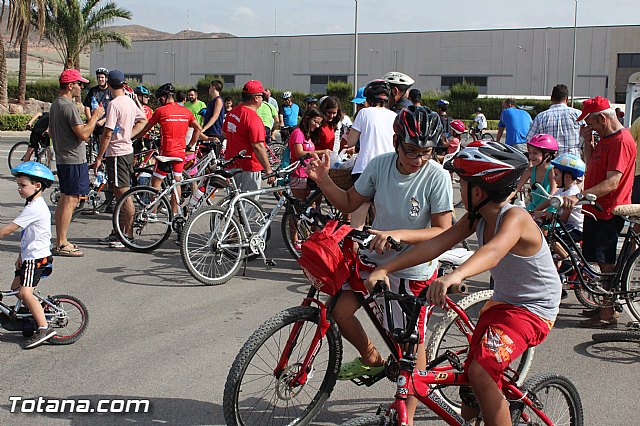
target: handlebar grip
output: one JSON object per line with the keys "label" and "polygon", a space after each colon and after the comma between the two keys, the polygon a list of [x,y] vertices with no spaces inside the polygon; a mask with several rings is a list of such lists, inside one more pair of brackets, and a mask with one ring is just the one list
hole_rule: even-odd
{"label": "handlebar grip", "polygon": [[449,287],[448,286],[447,293],[450,294],[456,294],[467,293],[468,287],[466,284],[462,283],[460,284],[453,285]]}
{"label": "handlebar grip", "polygon": [[375,285],[372,291],[372,295],[378,294],[382,292],[386,286],[386,282],[382,280],[378,280]]}
{"label": "handlebar grip", "polygon": [[398,252],[402,250],[403,247],[402,244],[397,241],[390,236],[388,236],[386,240],[393,250],[398,251]]}
{"label": "handlebar grip", "polygon": [[604,209],[600,204],[594,202],[593,205],[595,209],[601,212],[605,210]]}

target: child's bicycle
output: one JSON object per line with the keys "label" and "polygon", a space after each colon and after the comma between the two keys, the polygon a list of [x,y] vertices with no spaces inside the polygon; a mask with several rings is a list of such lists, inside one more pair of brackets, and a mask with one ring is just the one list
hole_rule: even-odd
{"label": "child's bicycle", "polygon": [[[395,401],[388,407],[379,407],[376,416],[355,419],[343,424],[347,426],[397,426],[409,424],[406,403],[408,395],[414,396],[449,425],[480,425],[481,418],[470,421],[465,420],[444,401],[433,389],[470,385],[462,363],[455,354],[448,352],[429,362],[425,370],[415,370],[418,314],[422,306],[427,306],[427,312],[431,312],[434,306],[425,300],[426,289],[417,297],[406,295],[398,295],[388,291],[381,290],[385,282],[379,282],[373,293],[367,300],[382,297],[387,309],[392,309],[392,302],[396,302],[408,319],[404,329],[395,329],[393,333],[396,342],[406,344],[406,349],[398,365],[399,371],[397,375]],[[502,379],[502,391],[509,404],[513,425],[565,425],[578,426],[583,424],[583,410],[580,397],[576,388],[567,378],[553,373],[542,374],[531,378],[521,387],[517,385],[518,377],[508,369]],[[459,306],[447,297],[446,302],[448,309],[458,310]],[[389,320],[389,327],[394,325]]]}
{"label": "child's bicycle", "polygon": [[[67,295],[43,296],[35,289],[34,295],[42,305],[46,319],[50,327],[56,330],[57,334],[47,341],[54,345],[62,345],[75,343],[85,333],[89,320],[89,315],[85,304],[75,297]],[[32,315],[17,297],[18,291],[0,291],[0,324],[8,331],[21,331],[24,337],[31,337],[37,328]],[[2,300],[9,297],[16,297],[17,302],[12,306],[5,304]]]}
{"label": "child's bicycle", "polygon": [[[312,421],[332,392],[340,370],[343,348],[338,328],[331,318],[331,313],[339,295],[334,296],[327,302],[321,302],[319,289],[312,284],[301,305],[284,310],[262,324],[245,343],[237,356],[227,377],[223,400],[224,415],[227,425],[270,424],[277,420],[278,424],[306,425]],[[464,298],[450,312],[435,329],[441,331],[424,346],[433,348],[434,355],[447,345],[447,339],[461,329],[463,339],[468,339],[464,344],[452,349],[459,353],[459,357],[450,350],[445,352],[456,359],[464,358],[477,318],[470,318],[461,306],[475,309],[490,298],[492,291],[481,291]],[[384,327],[381,306],[372,298],[355,291],[361,305],[390,352],[385,370],[373,376],[365,375],[351,381],[357,385],[369,387],[386,378],[394,382],[398,379],[400,362],[403,357],[403,349],[396,341],[393,334]],[[357,243],[361,249],[367,249],[375,236],[365,231],[351,230],[342,246],[346,257],[352,241]],[[532,361],[533,352],[532,347],[511,364],[515,370],[510,370],[516,379],[524,377]],[[442,403],[454,412],[460,404],[457,395],[443,394]],[[310,209],[304,216],[318,223],[326,223],[328,217]],[[391,239],[390,243],[395,250],[400,249],[399,244]],[[430,318],[429,311],[426,320]]]}

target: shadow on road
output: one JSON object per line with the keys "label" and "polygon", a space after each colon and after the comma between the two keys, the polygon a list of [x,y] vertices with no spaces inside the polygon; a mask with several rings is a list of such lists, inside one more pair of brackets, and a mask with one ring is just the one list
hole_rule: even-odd
{"label": "shadow on road", "polygon": [[[592,341],[579,344],[574,347],[575,352],[581,355],[600,360],[609,363],[626,365],[640,362],[640,344],[637,342],[607,342],[597,343]],[[615,333],[615,330],[611,332]]]}

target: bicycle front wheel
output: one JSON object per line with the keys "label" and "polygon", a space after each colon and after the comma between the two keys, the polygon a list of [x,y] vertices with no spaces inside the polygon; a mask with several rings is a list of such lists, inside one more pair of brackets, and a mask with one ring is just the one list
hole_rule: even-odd
{"label": "bicycle front wheel", "polygon": [[24,158],[29,147],[29,142],[24,141],[16,143],[10,150],[8,157],[8,161],[9,171],[15,167],[24,162]]}
{"label": "bicycle front wheel", "polygon": [[[583,409],[579,393],[573,384],[565,377],[555,374],[548,373],[536,376],[527,381],[523,388],[523,393],[528,394],[530,399],[538,401],[540,410],[551,420],[554,425],[583,426]],[[539,418],[535,411],[527,406],[522,406],[512,411],[512,419],[513,425],[545,424],[546,422]],[[523,403],[513,402],[518,406]]]}
{"label": "bicycle front wheel", "polygon": [[[443,354],[448,350],[457,355],[462,363],[466,360],[471,336],[473,330],[469,330],[464,321],[453,310],[449,310],[435,328],[426,346],[427,360],[430,361]],[[480,315],[480,311],[493,294],[493,290],[483,290],[469,295],[458,302],[458,306],[464,310],[473,326],[477,324]],[[529,348],[518,358],[511,362],[510,366],[518,375],[517,385],[522,384],[531,366],[535,348]],[[436,391],[455,409],[459,411],[461,404],[458,388],[449,386]],[[469,334],[460,331],[465,329]]]}
{"label": "bicycle front wheel", "polygon": [[137,186],[127,191],[116,204],[112,221],[115,234],[125,247],[137,252],[150,252],[159,247],[171,234],[171,226],[173,217],[171,207],[167,199],[160,196],[160,192],[153,187]]}
{"label": "bicycle front wheel", "polygon": [[631,330],[629,331],[621,331],[602,333],[597,333],[592,335],[592,340],[597,343],[625,342],[636,343],[640,343],[640,330]]}
{"label": "bicycle front wheel", "polygon": [[45,316],[51,327],[58,333],[49,340],[52,345],[64,345],[74,343],[84,335],[90,318],[86,306],[77,297],[66,295],[56,295],[46,298],[42,303]]}
{"label": "bicycle front wheel", "polygon": [[495,140],[494,136],[490,133],[482,133],[482,140],[489,141],[495,141]]}
{"label": "bicycle front wheel", "polygon": [[[226,381],[223,400],[224,417],[227,425],[275,424],[292,425],[307,425],[313,420],[332,391],[336,382],[342,356],[342,343],[337,327],[332,323],[320,344],[305,383],[293,382],[311,348],[311,344],[319,323],[319,310],[314,307],[295,307],[283,311],[274,316],[257,329],[244,345],[235,359]],[[287,360],[286,365],[282,365],[282,372],[277,375],[274,372],[282,358]]]}
{"label": "bicycle front wheel", "polygon": [[225,218],[226,211],[217,207],[208,207],[194,212],[187,221],[181,236],[181,244],[180,249],[182,260],[190,275],[200,282],[206,285],[217,285],[225,283],[235,276],[239,268],[245,252],[243,234],[240,226],[234,217]]}
{"label": "bicycle front wheel", "polygon": [[272,142],[269,146],[270,153],[268,153],[269,161],[272,166],[276,166],[280,164],[284,152],[286,148],[286,145],[276,142]]}
{"label": "bicycle front wheel", "polygon": [[628,309],[636,320],[640,321],[640,249],[637,249],[631,256],[625,266],[625,272],[622,284],[622,289]]}

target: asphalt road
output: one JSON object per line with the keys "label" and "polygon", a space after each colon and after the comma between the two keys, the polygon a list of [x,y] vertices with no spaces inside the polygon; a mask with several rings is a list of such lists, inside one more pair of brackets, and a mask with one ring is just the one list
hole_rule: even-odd
{"label": "asphalt road", "polygon": [[[278,266],[268,272],[259,261],[250,262],[245,276],[239,276],[222,286],[206,287],[193,280],[183,267],[177,246],[170,240],[152,254],[140,254],[100,246],[95,240],[110,233],[110,218],[106,215],[81,217],[70,226],[70,238],[86,252],[85,258],[55,258],[54,274],[38,287],[46,294],[67,293],[78,297],[89,307],[90,323],[86,335],[77,343],[67,346],[43,346],[30,352],[21,349],[22,335],[0,330],[0,425],[25,425],[198,424],[223,424],[222,399],[225,380],[231,364],[242,344],[261,323],[282,309],[299,304],[308,287],[306,280],[284,248],[277,223],[269,247],[269,255],[276,259]],[[586,425],[637,425],[640,390],[639,345],[592,344],[592,331],[578,328],[580,306],[572,295],[562,306],[557,322],[547,341],[537,348],[531,374],[550,371],[566,375],[575,383],[582,397]],[[151,412],[136,414],[31,414],[10,412],[12,395],[24,398],[129,399],[150,399]],[[316,419],[316,424],[339,424],[357,415],[371,414],[379,404],[390,400],[394,391],[392,383],[384,381],[371,388],[359,388],[349,382],[339,382],[323,410]],[[16,216],[23,204],[7,169],[6,156],[11,145],[21,138],[0,134],[0,222],[5,225]],[[7,289],[13,276],[13,264],[19,250],[19,235],[13,235],[0,243],[0,279]],[[429,414],[422,411],[418,424],[437,424]],[[488,287],[486,274],[471,284],[476,288]],[[345,343],[345,359],[353,359],[355,352]]]}

